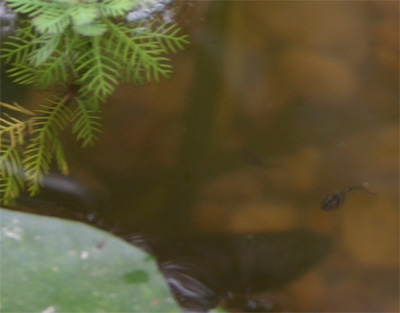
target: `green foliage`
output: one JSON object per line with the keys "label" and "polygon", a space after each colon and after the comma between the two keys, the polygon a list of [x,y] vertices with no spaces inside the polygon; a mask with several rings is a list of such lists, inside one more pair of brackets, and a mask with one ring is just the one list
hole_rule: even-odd
{"label": "green foliage", "polygon": [[67,97],[62,98],[48,99],[49,105],[43,105],[35,111],[40,114],[32,118],[31,123],[33,129],[31,133],[34,137],[24,151],[25,157],[23,161],[25,170],[25,175],[29,185],[30,194],[33,195],[38,192],[39,184],[41,183],[43,174],[48,172],[50,168],[53,155],[57,156],[61,156],[61,159],[57,159],[57,163],[61,171],[67,175],[67,170],[65,162],[62,157],[64,153],[62,145],[57,144],[59,131],[63,130],[70,120],[71,113],[66,103]]}
{"label": "green foliage", "polygon": [[0,290],[2,312],[14,313],[21,312],[74,312],[78,313],[91,312],[149,312],[178,313],[183,311],[176,302],[154,258],[144,251],[104,231],[77,222],[0,209],[0,251],[2,258],[0,264],[0,273],[2,285],[7,287]]}
{"label": "green foliage", "polygon": [[159,82],[161,77],[169,78],[172,71],[169,54],[183,50],[185,45],[189,43],[186,35],[179,35],[180,29],[176,24],[167,24],[155,19],[151,22],[146,20],[133,23],[122,22],[126,14],[138,5],[138,0],[6,0],[7,4],[16,12],[27,15],[28,19],[22,21],[16,36],[12,36],[4,45],[1,56],[6,62],[11,64],[8,74],[16,83],[35,86],[40,89],[45,89],[55,85],[63,86],[65,92],[60,96],[54,96],[32,112],[27,110],[16,104],[1,104],[3,106],[25,116],[22,120],[3,113],[1,120],[0,134],[2,142],[0,163],[1,195],[3,201],[9,204],[27,186],[29,192],[33,196],[39,191],[43,176],[48,172],[54,161],[62,173],[66,174],[68,170],[63,148],[59,135],[71,124],[72,132],[84,147],[94,144],[101,130],[100,107],[115,90],[119,83],[141,83],[154,81]]}
{"label": "green foliage", "polygon": [[98,139],[97,134],[101,132],[100,127],[101,125],[99,121],[101,119],[99,115],[97,110],[90,109],[91,106],[86,104],[90,103],[90,99],[85,102],[80,99],[77,99],[77,105],[76,109],[72,118],[74,122],[73,133],[75,133],[78,140],[82,140],[82,146],[84,147],[89,145],[93,145],[96,140]]}
{"label": "green foliage", "polygon": [[17,197],[25,185],[23,180],[20,174],[20,170],[22,166],[21,156],[18,150],[11,145],[2,145],[0,149],[1,156],[0,167],[0,191],[3,199],[6,204]]}

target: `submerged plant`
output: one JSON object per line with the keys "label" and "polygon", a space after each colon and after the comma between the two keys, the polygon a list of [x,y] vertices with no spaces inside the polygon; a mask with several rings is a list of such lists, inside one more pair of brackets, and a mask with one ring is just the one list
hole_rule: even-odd
{"label": "submerged plant", "polygon": [[140,5],[140,0],[5,0],[9,7],[28,18],[21,20],[16,36],[9,37],[3,48],[1,57],[12,66],[7,72],[16,83],[35,86],[40,89],[46,89],[53,86],[60,86],[62,92],[49,98],[37,109],[29,110],[17,104],[1,104],[10,114],[3,112],[0,122],[0,171],[1,181],[0,185],[1,199],[7,204],[14,200],[26,188],[32,196],[38,193],[43,177],[54,162],[63,174],[69,173],[62,143],[59,137],[60,133],[69,127],[83,146],[93,145],[101,131],[100,107],[114,91],[118,83],[132,83],[159,82],[161,77],[168,78],[173,70],[168,55],[183,50],[185,45],[189,43],[186,35],[179,35],[180,29],[177,24],[162,23],[158,18],[129,22],[125,22],[126,15]]}

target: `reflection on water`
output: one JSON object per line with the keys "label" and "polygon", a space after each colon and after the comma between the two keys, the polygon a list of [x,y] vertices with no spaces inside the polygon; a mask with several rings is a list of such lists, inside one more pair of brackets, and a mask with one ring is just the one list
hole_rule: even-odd
{"label": "reflection on water", "polygon": [[[146,86],[120,88],[104,109],[104,132],[96,148],[81,150],[71,141],[68,155],[72,174],[91,192],[90,199],[97,199],[90,211],[105,229],[117,224],[119,234],[141,233],[155,242],[163,238],[163,245],[149,244],[157,253],[168,256],[165,262],[178,258],[177,263],[166,263],[165,268],[180,278],[172,283],[175,289],[183,288],[184,282],[194,283],[184,291],[194,297],[199,293],[214,304],[216,290],[225,292],[225,304],[237,310],[292,311],[385,312],[398,310],[399,217],[398,206],[398,91],[399,3],[390,1],[289,1],[211,1],[179,2],[185,16],[176,15],[186,26],[193,43],[188,51],[175,56],[172,80]],[[299,229],[307,229],[310,238],[331,238],[334,247],[324,261],[293,282],[277,287],[272,282],[286,274],[293,278],[305,268],[316,263],[319,249],[313,250],[300,235],[297,243],[287,239],[270,248],[273,234],[293,234]],[[367,181],[375,196],[360,192],[346,198],[346,205],[335,211],[325,212],[319,207],[326,194]],[[240,286],[247,275],[264,279],[245,283],[249,291],[239,303],[229,297],[230,286]],[[187,258],[202,278],[195,281],[184,271],[176,272],[182,262],[187,263]],[[256,166],[253,162],[270,160],[280,169]],[[245,162],[239,153],[244,150],[253,152],[251,162]],[[241,242],[249,234],[259,239]]]}

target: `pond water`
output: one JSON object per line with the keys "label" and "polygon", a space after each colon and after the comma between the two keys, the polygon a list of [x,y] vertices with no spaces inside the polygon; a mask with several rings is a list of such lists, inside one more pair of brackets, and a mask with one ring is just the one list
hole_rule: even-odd
{"label": "pond water", "polygon": [[[182,302],[199,310],[197,299],[207,308],[221,301],[233,311],[390,312],[399,309],[399,29],[399,3],[394,1],[186,1],[177,3],[168,18],[174,18],[190,36],[191,45],[173,58],[174,72],[171,79],[144,86],[121,86],[103,108],[103,133],[95,147],[82,149],[66,135],[67,156],[71,169],[71,185],[79,186],[79,191],[59,194],[57,188],[41,195],[41,200],[29,200],[23,209],[46,214],[77,211],[98,226],[114,232],[158,254],[175,282],[175,291],[182,289],[186,297]],[[362,186],[374,194],[353,190],[341,196],[341,204],[333,210],[321,210],[322,199],[355,186]],[[192,266],[179,275],[170,261]],[[32,92],[27,95],[34,105],[43,95]],[[50,181],[60,185],[57,177]]]}

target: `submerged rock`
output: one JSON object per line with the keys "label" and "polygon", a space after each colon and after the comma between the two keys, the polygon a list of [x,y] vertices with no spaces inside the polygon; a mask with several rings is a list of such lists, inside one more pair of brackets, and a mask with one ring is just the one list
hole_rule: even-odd
{"label": "submerged rock", "polygon": [[0,29],[0,33],[1,37],[6,37],[15,32],[15,27],[17,19],[17,14],[10,9],[10,7],[9,9],[3,1],[1,4],[0,2],[0,22],[1,26]]}
{"label": "submerged rock", "polygon": [[143,1],[139,1],[139,3],[131,12],[130,11],[126,17],[127,22],[132,22],[151,18],[153,14],[160,13],[164,11],[168,5],[169,5],[174,1],[170,0],[147,0]]}

